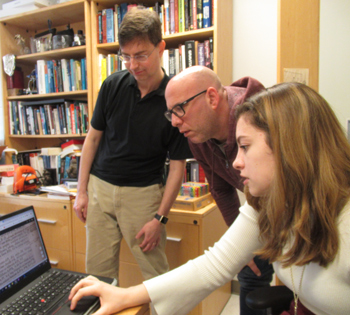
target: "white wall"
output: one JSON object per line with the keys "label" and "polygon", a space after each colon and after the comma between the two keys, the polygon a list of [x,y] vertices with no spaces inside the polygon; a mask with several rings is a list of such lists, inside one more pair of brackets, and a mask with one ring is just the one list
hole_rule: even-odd
{"label": "white wall", "polygon": [[[247,75],[254,77],[259,80],[266,86],[271,86],[277,82],[277,0],[233,0],[233,81]],[[350,118],[350,98],[347,93],[350,88],[350,38],[349,34],[350,26],[350,0],[320,0],[320,39],[319,92],[330,103],[342,125],[346,128],[346,120]]]}
{"label": "white wall", "polygon": [[277,0],[233,0],[233,81],[245,76],[250,76],[256,78],[267,87],[274,85],[277,81]]}
{"label": "white wall", "polygon": [[350,29],[350,0],[320,0],[320,54],[319,77],[319,92],[331,105],[341,123],[345,128],[347,119],[350,119],[350,99],[349,95],[350,85],[350,37],[349,33]]}

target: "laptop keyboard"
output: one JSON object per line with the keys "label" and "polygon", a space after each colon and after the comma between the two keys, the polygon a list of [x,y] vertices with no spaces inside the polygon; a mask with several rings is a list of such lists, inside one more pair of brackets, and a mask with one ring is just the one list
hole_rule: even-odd
{"label": "laptop keyboard", "polygon": [[26,292],[0,311],[1,315],[38,315],[49,314],[54,308],[58,306],[60,301],[71,289],[78,281],[85,277],[84,275],[70,274],[55,270],[47,276],[42,278],[40,282]]}

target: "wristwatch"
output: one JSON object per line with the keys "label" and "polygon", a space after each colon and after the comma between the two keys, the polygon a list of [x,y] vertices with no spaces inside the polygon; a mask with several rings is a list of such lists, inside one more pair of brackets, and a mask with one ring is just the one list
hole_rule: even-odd
{"label": "wristwatch", "polygon": [[156,219],[163,224],[166,224],[168,220],[168,218],[162,215],[160,215],[156,213],[155,216]]}

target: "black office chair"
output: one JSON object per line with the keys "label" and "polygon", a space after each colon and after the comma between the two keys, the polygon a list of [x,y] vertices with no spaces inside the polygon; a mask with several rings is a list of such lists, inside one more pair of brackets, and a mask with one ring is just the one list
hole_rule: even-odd
{"label": "black office chair", "polygon": [[248,294],[246,297],[246,304],[251,308],[257,310],[267,309],[267,315],[280,315],[283,311],[288,310],[293,299],[293,293],[290,289],[283,285],[277,285],[279,286],[264,287],[256,289]]}

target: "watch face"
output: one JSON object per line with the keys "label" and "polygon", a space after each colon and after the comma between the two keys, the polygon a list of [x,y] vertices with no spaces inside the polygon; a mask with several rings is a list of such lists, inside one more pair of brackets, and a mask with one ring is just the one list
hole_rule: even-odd
{"label": "watch face", "polygon": [[168,220],[169,219],[163,216],[161,220],[162,223],[166,224]]}
{"label": "watch face", "polygon": [[164,216],[162,216],[158,214],[157,215],[156,213],[155,218],[161,222],[161,223],[166,224],[168,220],[169,219]]}

